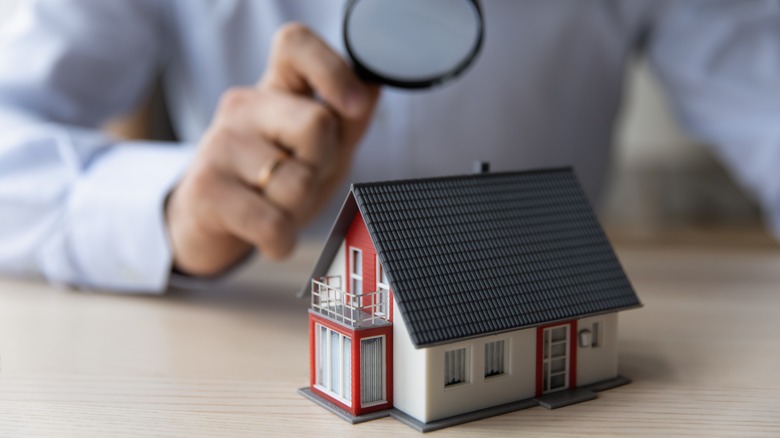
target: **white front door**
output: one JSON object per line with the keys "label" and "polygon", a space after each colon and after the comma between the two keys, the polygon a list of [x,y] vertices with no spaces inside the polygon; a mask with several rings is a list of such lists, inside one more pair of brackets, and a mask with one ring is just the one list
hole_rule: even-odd
{"label": "white front door", "polygon": [[545,327],[543,335],[543,370],[542,377],[543,381],[542,388],[544,394],[566,389],[568,388],[570,367],[569,346],[570,339],[569,336],[569,324],[546,328]]}

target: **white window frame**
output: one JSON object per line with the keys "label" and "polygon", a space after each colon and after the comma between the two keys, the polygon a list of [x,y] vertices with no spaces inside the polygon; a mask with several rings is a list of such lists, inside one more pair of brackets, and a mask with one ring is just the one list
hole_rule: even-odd
{"label": "white window frame", "polygon": [[[349,271],[350,284],[351,293],[358,295],[362,294],[363,290],[363,280],[364,266],[363,253],[361,249],[353,247],[349,247],[349,265]],[[358,290],[355,290],[355,281],[359,281],[361,286]],[[359,260],[359,265],[360,269],[358,273],[355,268],[358,264],[354,260]]]}
{"label": "white window frame", "polygon": [[389,317],[390,307],[390,288],[385,271],[380,261],[378,255],[376,258],[376,279],[377,283],[376,290],[379,292],[384,292],[382,295],[380,305],[376,311],[376,315]]}
{"label": "white window frame", "polygon": [[[501,379],[510,375],[510,367],[509,363],[510,353],[510,343],[508,338],[499,339],[485,342],[483,349],[485,369],[483,371],[483,376],[485,380]],[[502,373],[488,376],[487,373],[487,362],[488,358],[487,354],[488,344],[503,343],[503,354]]]}
{"label": "white window frame", "polygon": [[[380,335],[376,336],[373,336],[360,339],[360,354],[361,364],[360,362],[361,376],[360,392],[361,398],[361,407],[369,407],[387,403],[387,373],[386,360],[387,341],[385,335]],[[363,366],[363,359],[362,342],[366,340],[374,339],[376,338],[381,338],[381,363],[382,385],[381,392],[382,390],[382,396],[381,400],[373,402],[365,403],[362,402],[363,395],[362,378],[362,374],[364,371]]]}
{"label": "white window frame", "polygon": [[[471,363],[471,347],[469,346],[451,349],[444,352],[443,371],[444,389],[446,390],[458,388],[469,385],[472,383],[471,373],[472,368]],[[447,382],[447,370],[450,365],[447,360],[448,357],[448,353],[454,352],[464,350],[463,378],[464,376],[463,382],[451,383],[451,384]]]}
{"label": "white window frame", "polygon": [[[315,387],[331,397],[348,406],[352,407],[352,365],[351,361],[352,357],[351,351],[353,339],[324,325],[318,323],[315,324],[316,336],[316,360],[317,368],[315,374]],[[338,394],[330,389],[332,385],[332,372],[331,365],[333,362],[331,338],[331,333],[336,333],[339,337],[338,347],[339,351],[338,365],[340,369],[340,383],[342,394]],[[345,338],[350,341],[350,349],[348,353],[349,358],[348,369],[345,368],[344,351]],[[326,351],[322,351],[322,329],[324,329],[327,338],[325,344]],[[324,366],[324,375],[326,382],[322,382],[322,375],[321,375]]]}

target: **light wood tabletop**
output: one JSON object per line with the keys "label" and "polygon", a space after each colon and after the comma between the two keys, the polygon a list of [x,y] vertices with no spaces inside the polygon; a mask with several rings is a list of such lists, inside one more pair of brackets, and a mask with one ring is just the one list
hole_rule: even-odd
{"label": "light wood tabletop", "polygon": [[[173,291],[161,298],[61,290],[41,283],[0,279],[0,437],[275,436],[415,436],[419,433],[389,417],[352,426],[296,393],[308,380],[307,301],[294,298],[306,278],[319,248],[307,244],[291,263],[280,265],[253,264],[228,283],[211,286],[199,291]],[[431,436],[691,436],[755,436],[780,437],[780,250],[773,248],[738,248],[659,246],[618,246],[618,253],[646,307],[620,314],[620,373],[635,380],[632,384],[600,393],[596,400],[551,411],[536,407],[435,432]]]}

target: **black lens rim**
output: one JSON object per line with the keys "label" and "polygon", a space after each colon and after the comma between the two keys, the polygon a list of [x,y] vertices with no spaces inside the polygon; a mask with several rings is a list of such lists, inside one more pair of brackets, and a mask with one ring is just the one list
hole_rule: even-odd
{"label": "black lens rim", "polygon": [[354,52],[350,43],[348,24],[354,7],[362,0],[348,0],[342,25],[342,32],[345,48],[353,64],[353,68],[359,77],[368,82],[372,82],[405,89],[422,89],[435,87],[454,79],[458,77],[472,65],[481,51],[484,38],[484,20],[481,6],[479,0],[465,0],[473,6],[477,16],[478,24],[478,35],[476,43],[469,54],[454,68],[448,73],[419,80],[404,80],[382,75],[374,71],[361,62],[359,58]]}

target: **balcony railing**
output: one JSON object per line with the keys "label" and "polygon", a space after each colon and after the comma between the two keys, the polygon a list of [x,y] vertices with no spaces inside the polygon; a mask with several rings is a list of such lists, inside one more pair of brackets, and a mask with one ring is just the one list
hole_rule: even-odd
{"label": "balcony railing", "polygon": [[347,292],[342,289],[341,276],[313,278],[311,293],[313,310],[344,324],[354,327],[372,325],[379,322],[388,321],[389,305],[388,291],[383,290],[365,293],[357,293]]}

